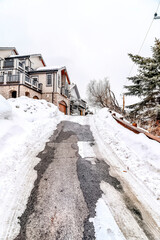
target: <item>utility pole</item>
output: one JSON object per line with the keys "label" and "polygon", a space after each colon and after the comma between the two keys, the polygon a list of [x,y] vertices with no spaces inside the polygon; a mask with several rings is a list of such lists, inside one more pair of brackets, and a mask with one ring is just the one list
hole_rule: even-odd
{"label": "utility pole", "polygon": [[124,113],[125,103],[125,96],[123,94],[123,111]]}

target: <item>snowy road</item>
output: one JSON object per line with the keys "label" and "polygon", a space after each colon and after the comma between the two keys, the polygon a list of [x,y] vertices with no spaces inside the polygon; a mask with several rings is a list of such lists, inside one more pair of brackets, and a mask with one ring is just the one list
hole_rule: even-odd
{"label": "snowy road", "polygon": [[115,171],[113,177],[110,172],[110,167],[107,163],[107,157],[103,151],[99,151],[99,140],[94,138],[89,125],[89,118],[81,118],[81,122],[77,123],[75,118],[71,119],[75,121],[64,121],[59,124],[57,129],[50,139],[45,148],[38,156],[41,159],[36,168],[38,176],[33,188],[25,211],[20,218],[21,229],[19,235],[14,239],[18,240],[22,239],[37,240],[63,239],[70,240],[90,239],[105,240],[109,239],[114,240],[156,239],[160,239],[160,234],[159,229],[155,229],[155,223],[148,213],[146,220],[142,217],[146,212],[142,205],[134,204],[137,200],[132,192],[127,188],[128,194],[126,194],[126,187],[123,189],[124,179],[121,180],[120,175]]}

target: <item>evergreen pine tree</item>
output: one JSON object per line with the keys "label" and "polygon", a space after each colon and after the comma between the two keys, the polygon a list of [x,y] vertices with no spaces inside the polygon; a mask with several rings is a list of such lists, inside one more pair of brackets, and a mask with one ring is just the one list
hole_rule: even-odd
{"label": "evergreen pine tree", "polygon": [[142,100],[138,103],[129,106],[127,107],[131,109],[130,115],[131,113],[131,116],[137,116],[137,118],[141,117],[142,115],[154,120],[155,120],[158,110],[160,106],[160,40],[156,39],[155,40],[155,45],[152,49],[152,53],[153,53],[151,58],[147,58],[136,55],[129,54],[129,56],[132,60],[134,63],[138,65],[138,73],[137,75],[132,77],[128,77],[128,80],[132,82],[133,83],[129,86],[123,86],[128,90],[125,94],[125,95],[136,96],[141,97]]}

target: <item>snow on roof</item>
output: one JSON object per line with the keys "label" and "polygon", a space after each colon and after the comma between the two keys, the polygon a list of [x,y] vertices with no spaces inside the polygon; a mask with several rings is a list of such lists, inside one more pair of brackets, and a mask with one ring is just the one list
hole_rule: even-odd
{"label": "snow on roof", "polygon": [[64,66],[48,66],[44,67],[40,67],[35,70],[40,71],[54,70],[58,70],[63,69],[66,67]]}
{"label": "snow on roof", "polygon": [[14,57],[18,58],[19,56],[19,58],[28,57],[37,56],[42,57],[42,55],[40,54],[24,54],[22,55],[10,55],[9,58],[16,58]]}
{"label": "snow on roof", "polygon": [[16,58],[29,57],[31,55],[10,55],[10,56],[6,58]]}

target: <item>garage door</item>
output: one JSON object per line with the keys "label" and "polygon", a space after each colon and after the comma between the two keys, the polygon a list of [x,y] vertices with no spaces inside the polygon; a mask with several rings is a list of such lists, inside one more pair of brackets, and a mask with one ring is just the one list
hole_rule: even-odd
{"label": "garage door", "polygon": [[68,112],[66,111],[67,109],[66,103],[63,101],[59,103],[59,110],[65,114]]}

